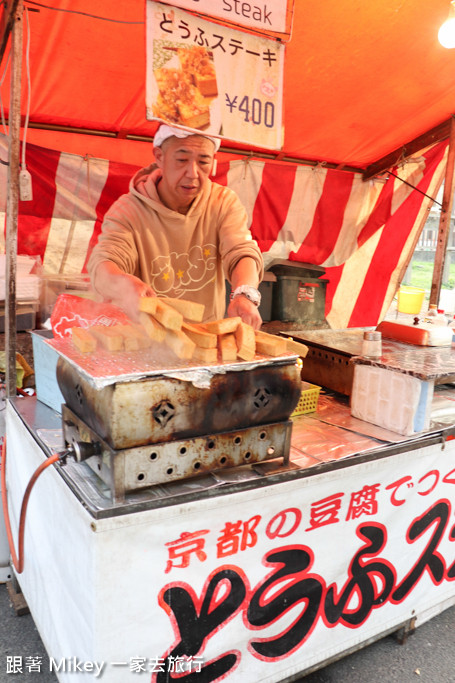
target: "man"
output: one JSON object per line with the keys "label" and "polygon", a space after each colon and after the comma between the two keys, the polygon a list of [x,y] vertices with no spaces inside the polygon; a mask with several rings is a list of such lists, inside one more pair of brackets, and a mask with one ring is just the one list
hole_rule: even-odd
{"label": "man", "polygon": [[139,171],[130,182],[129,193],[119,198],[106,214],[99,240],[90,257],[88,268],[94,289],[105,300],[119,306],[133,319],[137,319],[138,299],[142,296],[167,296],[191,300],[205,305],[205,321],[223,319],[225,312],[225,277],[230,281],[233,294],[226,313],[229,317],[240,316],[243,321],[258,329],[262,322],[258,310],[260,295],[257,289],[263,274],[262,256],[247,227],[246,211],[233,191],[209,180],[219,141],[199,133],[195,134],[162,124],[154,137],[155,164]]}

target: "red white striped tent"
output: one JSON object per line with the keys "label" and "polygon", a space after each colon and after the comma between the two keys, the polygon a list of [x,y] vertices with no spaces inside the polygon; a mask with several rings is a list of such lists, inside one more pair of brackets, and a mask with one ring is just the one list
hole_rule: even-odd
{"label": "red white striped tent", "polygon": [[[266,266],[274,259],[285,258],[325,266],[328,283],[326,314],[330,325],[335,328],[375,324],[384,317],[417,239],[431,200],[422,193],[434,195],[445,166],[446,143],[441,143],[395,171],[408,185],[391,175],[387,181],[377,180],[363,181],[361,175],[329,169],[253,160],[221,162],[218,166],[216,181],[229,186],[237,192],[247,209],[252,232],[263,252]],[[30,145],[27,154],[27,164],[33,178],[33,202],[21,202],[18,231],[18,253],[41,256],[45,273],[67,275],[83,272],[88,255],[98,236],[104,213],[116,197],[127,189],[129,179],[137,168],[130,165],[53,151]],[[6,165],[1,165],[0,200],[5,211]],[[7,140],[0,137],[1,160],[7,159]]]}
{"label": "red white striped tent", "polygon": [[[382,319],[401,280],[431,204],[443,179],[455,90],[455,53],[438,45],[436,32],[449,13],[449,0],[385,0],[381,4],[351,0],[326,0],[322,3],[295,0],[292,35],[286,46],[284,82],[284,147],[277,154],[223,140],[217,179],[235,189],[247,208],[253,235],[259,242],[267,264],[278,257],[325,266],[328,280],[326,315],[332,328],[374,324]],[[103,214],[113,200],[127,189],[128,180],[137,168],[150,162],[155,123],[145,121],[145,0],[113,3],[108,0],[25,0],[31,92],[26,152],[27,166],[33,176],[33,202],[20,202],[18,253],[41,255],[46,273],[81,273],[99,231]],[[9,115],[9,44],[1,45],[0,87],[5,115]],[[6,165],[0,164],[0,212],[5,212]],[[27,109],[27,80],[24,74],[22,105],[24,117]],[[1,161],[8,162],[7,140],[0,140]],[[10,0],[1,8],[0,19],[5,20],[15,0]]]}

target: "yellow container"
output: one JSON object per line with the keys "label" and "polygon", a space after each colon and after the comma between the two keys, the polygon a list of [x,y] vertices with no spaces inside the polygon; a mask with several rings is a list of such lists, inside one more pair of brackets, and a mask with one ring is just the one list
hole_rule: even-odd
{"label": "yellow container", "polygon": [[295,417],[316,411],[320,391],[321,387],[306,382],[302,382],[302,389],[299,401],[296,407],[290,417]]}
{"label": "yellow container", "polygon": [[402,285],[399,289],[398,292],[397,308],[398,312],[417,315],[420,313],[425,294],[425,289]]}

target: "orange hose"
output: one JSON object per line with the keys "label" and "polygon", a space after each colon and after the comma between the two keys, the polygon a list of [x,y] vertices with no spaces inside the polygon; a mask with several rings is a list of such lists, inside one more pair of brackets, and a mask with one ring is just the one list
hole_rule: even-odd
{"label": "orange hose", "polygon": [[24,547],[25,525],[26,515],[29,498],[34,485],[42,472],[48,467],[58,461],[61,456],[60,454],[55,454],[39,465],[30,479],[25,491],[21,506],[18,537],[18,545],[19,551],[17,557],[14,545],[14,540],[12,534],[7,502],[6,479],[6,435],[2,444],[0,465],[1,473],[1,487],[2,503],[8,542],[14,567],[19,575],[22,573],[24,568]]}

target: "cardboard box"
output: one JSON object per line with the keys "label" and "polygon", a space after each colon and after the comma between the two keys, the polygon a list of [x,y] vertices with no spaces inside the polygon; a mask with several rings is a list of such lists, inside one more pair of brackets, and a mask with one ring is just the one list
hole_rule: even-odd
{"label": "cardboard box", "polygon": [[58,413],[62,412],[61,405],[65,402],[57,382],[56,370],[59,353],[46,343],[45,339],[53,338],[52,332],[47,330],[32,331],[32,334],[36,393],[38,399],[53,409]]}

